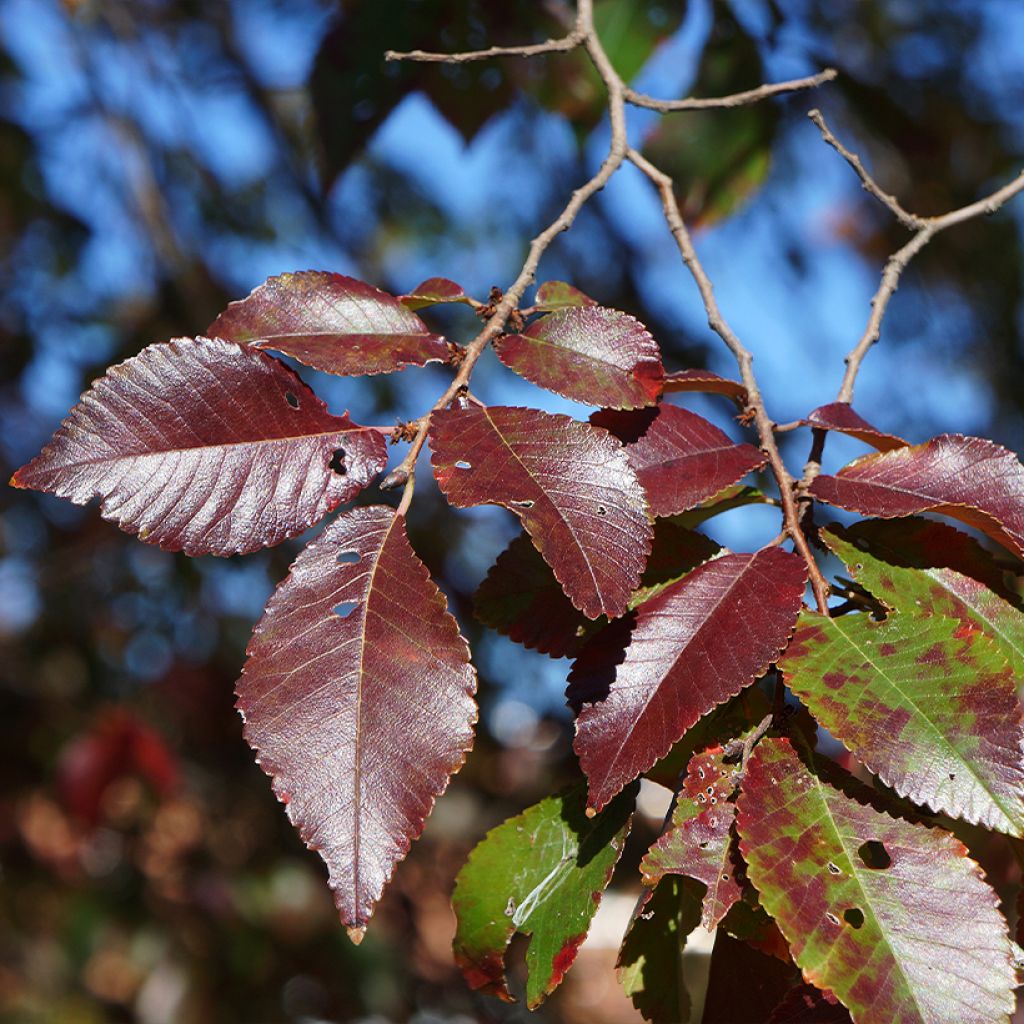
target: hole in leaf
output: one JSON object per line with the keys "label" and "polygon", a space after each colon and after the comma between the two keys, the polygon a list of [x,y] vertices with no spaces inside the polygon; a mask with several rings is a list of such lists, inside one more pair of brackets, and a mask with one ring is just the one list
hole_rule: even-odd
{"label": "hole in leaf", "polygon": [[853,907],[846,910],[843,915],[843,919],[855,929],[859,929],[863,926],[865,918],[863,913],[859,908]]}
{"label": "hole in leaf", "polygon": [[889,868],[892,862],[891,857],[883,844],[876,840],[870,840],[862,844],[858,849],[858,853],[865,866],[869,868],[879,870]]}
{"label": "hole in leaf", "polygon": [[299,400],[293,391],[287,391],[285,394],[285,398],[289,406],[293,409],[299,409]]}
{"label": "hole in leaf", "polygon": [[332,610],[338,616],[343,619],[347,618],[358,606],[356,602],[342,602],[335,606]]}
{"label": "hole in leaf", "polygon": [[827,912],[825,916],[833,924],[838,926],[840,923],[839,918],[831,912]]}
{"label": "hole in leaf", "polygon": [[707,849],[709,845],[708,841],[703,841],[698,844],[700,849]]}
{"label": "hole in leaf", "polygon": [[336,448],[332,454],[329,464],[329,468],[335,473],[342,476],[346,475],[347,471],[344,462],[346,454],[344,448]]}
{"label": "hole in leaf", "polygon": [[531,509],[535,504],[533,500],[527,500],[513,500],[509,502],[513,507],[525,509]]}
{"label": "hole in leaf", "polygon": [[829,862],[827,866],[829,872],[833,875],[837,876],[841,874],[841,870],[838,866],[831,862]]}
{"label": "hole in leaf", "polygon": [[463,460],[458,460],[455,464],[455,468],[462,470],[468,470],[472,469],[472,464],[467,461]]}
{"label": "hole in leaf", "polygon": [[955,773],[949,773],[948,777],[950,781],[954,781],[956,777]]}
{"label": "hole in leaf", "polygon": [[597,506],[597,514],[600,516],[605,516],[607,513],[607,509],[602,505]]}
{"label": "hole in leaf", "polygon": [[341,564],[353,564],[358,563],[361,559],[360,553],[350,550],[339,553],[336,560]]}

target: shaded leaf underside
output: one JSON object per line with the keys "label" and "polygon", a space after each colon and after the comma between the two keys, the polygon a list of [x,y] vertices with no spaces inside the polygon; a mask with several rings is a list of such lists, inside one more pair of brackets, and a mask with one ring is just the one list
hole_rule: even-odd
{"label": "shaded leaf underside", "polygon": [[886,451],[906,447],[909,443],[897,436],[878,430],[856,413],[848,403],[836,402],[814,409],[803,422],[809,426],[843,433],[856,438],[880,451]]}
{"label": "shaded leaf underside", "polygon": [[[804,976],[819,988],[831,990],[851,1011],[858,1024],[987,1024],[1006,1020],[1013,1009],[1014,975],[1006,926],[997,908],[998,900],[961,844],[947,833],[889,817],[827,785],[808,771],[787,739],[766,739],[759,744],[748,766],[738,802],[737,823],[749,877],[787,939]],[[862,852],[865,846],[885,854],[877,859]]]}
{"label": "shaded leaf underside", "polygon": [[297,535],[364,488],[386,465],[386,446],[381,433],[360,428],[345,416],[335,417],[291,369],[269,355],[217,339],[196,338],[151,345],[137,356],[109,369],[85,394],[42,453],[15,474],[12,484],[47,491],[82,505],[99,495],[102,515],[146,542],[191,555],[247,553]]}
{"label": "shaded leaf underside", "polygon": [[245,734],[303,840],[325,859],[341,920],[358,940],[395,866],[421,831],[433,804],[471,746],[475,717],[475,674],[469,663],[469,652],[444,599],[408,543],[404,519],[385,506],[369,506],[343,514],[303,550],[271,598],[249,645],[245,669],[237,685],[238,707],[245,721]]}

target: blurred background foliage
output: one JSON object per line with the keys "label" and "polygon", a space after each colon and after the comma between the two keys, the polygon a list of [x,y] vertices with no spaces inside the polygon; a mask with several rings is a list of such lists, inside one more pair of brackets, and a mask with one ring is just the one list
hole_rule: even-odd
{"label": "blurred background foliage", "polygon": [[[361,948],[351,947],[337,924],[318,859],[300,846],[243,740],[231,693],[250,628],[301,542],[245,559],[185,559],[136,543],[88,511],[8,488],[0,496],[0,1020],[16,1022],[523,1021],[526,1012],[468,994],[451,963],[448,894],[455,870],[482,832],[573,774],[562,664],[483,635],[472,619],[471,593],[515,528],[502,511],[449,512],[424,471],[411,515],[414,544],[448,593],[477,653],[483,714],[477,748],[392,885]],[[219,310],[274,272],[317,267],[353,274],[398,293],[435,274],[454,278],[479,297],[514,278],[530,239],[598,163],[608,140],[600,84],[580,54],[452,67],[383,63],[386,49],[461,49],[542,39],[561,32],[572,11],[559,0],[205,0],[0,0],[0,420],[6,474],[37,451],[91,378],[152,342],[202,332]],[[972,200],[1014,174],[1024,157],[1024,10],[1016,0],[596,0],[599,29],[616,66],[640,88],[664,96],[719,94],[836,65],[842,77],[820,92],[733,111],[669,115],[631,111],[630,138],[672,173],[727,314],[754,352],[772,416],[791,420],[835,396],[843,355],[860,334],[882,262],[904,237],[805,121],[817,103],[885,186],[918,213],[937,213]],[[1021,203],[940,237],[908,272],[858,386],[858,410],[880,426],[919,441],[943,429],[983,433],[1020,450],[1024,441]],[[606,304],[633,312],[656,333],[671,369],[702,365],[729,373],[644,182],[626,168],[547,254],[540,278],[568,279]],[[540,1020],[634,1021],[611,971],[621,918],[603,925]],[[334,408],[375,424],[420,414],[443,388],[443,371],[427,368],[364,382],[307,376]],[[586,414],[513,378],[489,357],[473,382],[481,398]],[[766,541],[778,529],[770,509],[731,513],[714,532],[734,547]],[[650,798],[609,909],[632,907],[637,856],[657,825],[657,795]],[[1008,900],[1018,876],[1003,845],[977,850]],[[463,307],[427,314],[464,342],[475,324]],[[808,438],[787,434],[787,457],[799,467]],[[694,406],[728,425],[725,408],[697,399]],[[834,462],[858,451],[840,438],[829,446]]]}

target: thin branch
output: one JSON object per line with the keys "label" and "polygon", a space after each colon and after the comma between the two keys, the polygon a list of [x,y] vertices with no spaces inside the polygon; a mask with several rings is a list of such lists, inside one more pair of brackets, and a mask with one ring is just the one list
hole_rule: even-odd
{"label": "thin branch", "polygon": [[904,209],[896,197],[885,192],[874,180],[864,166],[859,156],[844,146],[829,128],[820,110],[813,109],[807,115],[818,128],[825,142],[844,158],[861,180],[863,188],[883,205],[909,230],[918,230],[926,226],[926,220]]}
{"label": "thin branch", "polygon": [[828,68],[812,76],[776,83],[766,84],[756,88],[721,97],[666,100],[650,96],[627,87],[624,92],[626,103],[663,113],[683,111],[733,108],[753,104],[768,98],[790,92],[812,89],[835,79],[839,73],[833,68]]}
{"label": "thin branch", "polygon": [[383,485],[405,486],[397,514],[405,514],[411,501],[415,479],[415,463],[426,439],[432,414],[447,407],[458,394],[466,389],[476,362],[490,343],[502,330],[511,313],[515,310],[526,289],[533,281],[542,256],[557,236],[570,228],[584,204],[603,187],[624,162],[627,152],[624,87],[598,43],[592,17],[593,0],[579,0],[576,31],[582,34],[584,44],[599,71],[608,83],[611,138],[609,150],[597,172],[573,193],[563,210],[549,226],[532,240],[520,273],[495,306],[493,314],[479,334],[466,346],[464,358],[455,377],[428,414],[420,419],[420,426],[409,450],[402,462],[385,480]]}
{"label": "thin branch", "polygon": [[551,53],[566,52],[579,48],[585,42],[586,30],[578,11],[575,27],[565,36],[558,39],[549,39],[541,43],[507,47],[495,46],[480,50],[455,53],[445,53],[417,50],[405,52],[388,51],[384,54],[387,62],[403,61],[430,63],[461,64],[499,57],[516,57],[527,58]]}
{"label": "thin branch", "polygon": [[629,149],[628,158],[656,187],[662,202],[663,212],[684,263],[693,277],[704,304],[710,328],[719,336],[736,358],[743,382],[748,392],[748,409],[752,413],[762,449],[768,456],[770,466],[779,488],[786,531],[806,564],[819,611],[827,612],[828,586],[815,560],[801,526],[799,512],[793,491],[793,481],[781,458],[773,432],[773,421],[768,417],[752,367],[753,357],[728,325],[719,308],[712,284],[698,257],[675,198],[672,179],[635,150]]}

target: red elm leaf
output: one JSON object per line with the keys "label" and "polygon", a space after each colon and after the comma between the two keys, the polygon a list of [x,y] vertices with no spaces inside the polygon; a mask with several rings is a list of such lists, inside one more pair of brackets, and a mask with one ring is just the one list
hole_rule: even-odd
{"label": "red elm leaf", "polygon": [[242,300],[232,302],[209,327],[210,335],[283,353],[308,366],[337,375],[352,376],[383,373],[449,359],[448,344],[396,298],[361,281],[329,272],[306,271],[271,277]]}
{"label": "red elm leaf", "polygon": [[743,384],[703,369],[690,369],[666,374],[663,387],[664,393],[683,392],[716,393],[729,397],[742,407],[746,406],[749,400],[747,389]]}
{"label": "red elm leaf", "polygon": [[457,303],[472,304],[461,285],[443,277],[434,277],[424,281],[411,292],[398,297],[398,301],[408,309],[413,311],[426,307],[438,304]]}
{"label": "red elm leaf", "polygon": [[708,562],[593,637],[580,654],[569,677],[569,702],[580,707],[574,746],[589,782],[589,806],[600,809],[625,785],[660,759],[698,720],[763,675],[785,647],[796,620],[806,584],[806,569],[802,558],[770,546],[752,554],[727,554]]}
{"label": "red elm leaf", "polygon": [[[928,577],[931,611],[960,620],[963,628],[981,630],[997,645],[1010,664],[1019,685],[1024,685],[1024,599],[1007,584],[1013,573],[1005,571],[977,541],[947,524],[913,517],[901,520],[863,520],[848,528],[832,526],[824,534],[824,539],[854,570],[859,581],[871,591],[883,590],[881,579],[907,575],[907,570],[918,570]],[[853,545],[846,554],[840,545]],[[871,558],[858,558],[862,551]]]}
{"label": "red elm leaf", "polygon": [[298,557],[270,600],[249,644],[246,665],[237,686],[238,708],[245,720],[245,735],[303,841],[326,861],[337,909],[352,938],[358,942],[386,884],[471,745],[476,718],[475,679],[467,646],[439,591],[407,541],[404,519],[386,506],[356,507],[333,521]]}
{"label": "red elm leaf", "polygon": [[458,923],[453,952],[470,987],[512,1001],[505,976],[504,954],[515,932],[532,937],[526,952],[528,975],[526,994],[528,1007],[533,1010],[558,986],[575,959],[614,870],[630,827],[636,791],[625,793],[600,816],[591,820],[584,815],[582,787],[549,797],[493,829],[474,849],[456,879],[452,902]]}
{"label": "red elm leaf", "polygon": [[793,988],[775,1008],[768,1019],[767,1024],[853,1024],[849,1012],[831,993],[826,993],[805,982]]}
{"label": "red elm leaf", "polygon": [[719,747],[693,755],[674,811],[671,825],[647,851],[640,866],[645,885],[655,885],[665,874],[681,874],[703,882],[707,888],[703,899],[701,923],[708,930],[713,929],[743,894],[738,879],[732,829],[735,817],[735,806],[731,801],[738,779],[738,765],[726,763],[724,751]]}
{"label": "red elm leaf", "polygon": [[361,428],[344,416],[334,416],[290,368],[266,354],[218,339],[196,338],[152,345],[95,381],[40,455],[14,474],[12,485],[46,491],[81,505],[101,496],[101,514],[141,540],[190,555],[248,553],[295,536],[363,489],[387,464],[386,445],[381,433]]}
{"label": "red elm leaf", "polygon": [[568,283],[559,281],[549,281],[540,285],[536,292],[534,306],[535,310],[550,312],[570,308],[593,306],[598,305],[594,300]]}
{"label": "red elm leaf", "polygon": [[496,352],[504,364],[535,384],[579,402],[617,409],[630,409],[653,405],[661,392],[663,369],[657,343],[641,323],[625,313],[593,305],[559,310],[535,321],[521,334],[499,336],[494,343]]}
{"label": "red elm leaf", "polygon": [[721,928],[716,933],[711,957],[708,984],[701,1024],[761,1024],[799,980],[799,970],[790,962],[784,962],[734,938]]}
{"label": "red elm leaf", "polygon": [[658,517],[684,512],[715,496],[750,472],[764,465],[768,459],[760,450],[749,444],[734,442],[716,426],[698,415],[674,405],[662,404],[655,410],[627,414],[604,409],[590,417],[593,424],[604,427],[625,441],[629,460],[646,492],[652,513]]}
{"label": "red elm leaf", "polygon": [[589,618],[622,615],[642,574],[651,546],[652,531],[642,490],[619,443],[606,432],[563,416],[523,408],[470,406],[439,411],[432,416],[429,440],[435,477],[451,505],[462,508],[483,504],[501,505],[516,513],[573,604]]}
{"label": "red elm leaf", "polygon": [[654,889],[645,890],[640,897],[619,951],[616,967],[624,991],[646,1020],[662,1024],[688,1020],[691,1007],[682,969],[683,952],[687,938],[700,923],[700,885],[691,879],[679,876],[665,876]]}
{"label": "red elm leaf", "polygon": [[899,448],[908,447],[908,443],[897,436],[879,430],[871,425],[852,409],[849,403],[836,402],[814,409],[803,422],[807,426],[843,433],[852,436],[881,451],[893,450]]}
{"label": "red elm leaf", "polygon": [[768,500],[767,496],[755,487],[740,485],[733,485],[724,489],[713,497],[689,510],[671,518],[680,525],[694,530],[709,519],[733,509],[753,504],[765,504]]}
{"label": "red elm leaf", "polygon": [[821,723],[861,761],[902,796],[974,823],[1019,836],[1024,828],[1024,733],[1012,670],[1002,652],[975,622],[944,614],[951,595],[925,572],[888,565],[827,531],[822,536],[860,582],[890,610],[883,622],[864,612],[831,618],[804,609],[791,644],[779,665],[789,685]]}
{"label": "red elm leaf", "polygon": [[[573,606],[527,534],[523,533],[513,540],[498,558],[474,596],[474,610],[479,620],[525,646],[555,657],[573,656],[598,626]],[[630,598],[633,607],[716,554],[721,548],[707,537],[681,527],[671,517],[655,522],[652,550],[639,587]]]}
{"label": "red elm leaf", "polygon": [[998,910],[998,899],[961,843],[948,833],[890,817],[822,782],[806,768],[787,739],[763,739],[749,761],[738,802],[737,823],[748,876],[789,943],[794,958],[808,982],[834,993],[859,1024],[987,1024],[1006,1020],[1014,1008],[1014,972],[1006,926]]}
{"label": "red elm leaf", "polygon": [[946,434],[919,445],[864,456],[847,465],[835,476],[818,476],[809,490],[819,500],[866,515],[894,518],[930,511],[946,514],[976,528],[1013,552],[1019,558],[1024,558],[1024,467],[1013,453],[992,442],[978,438]]}

